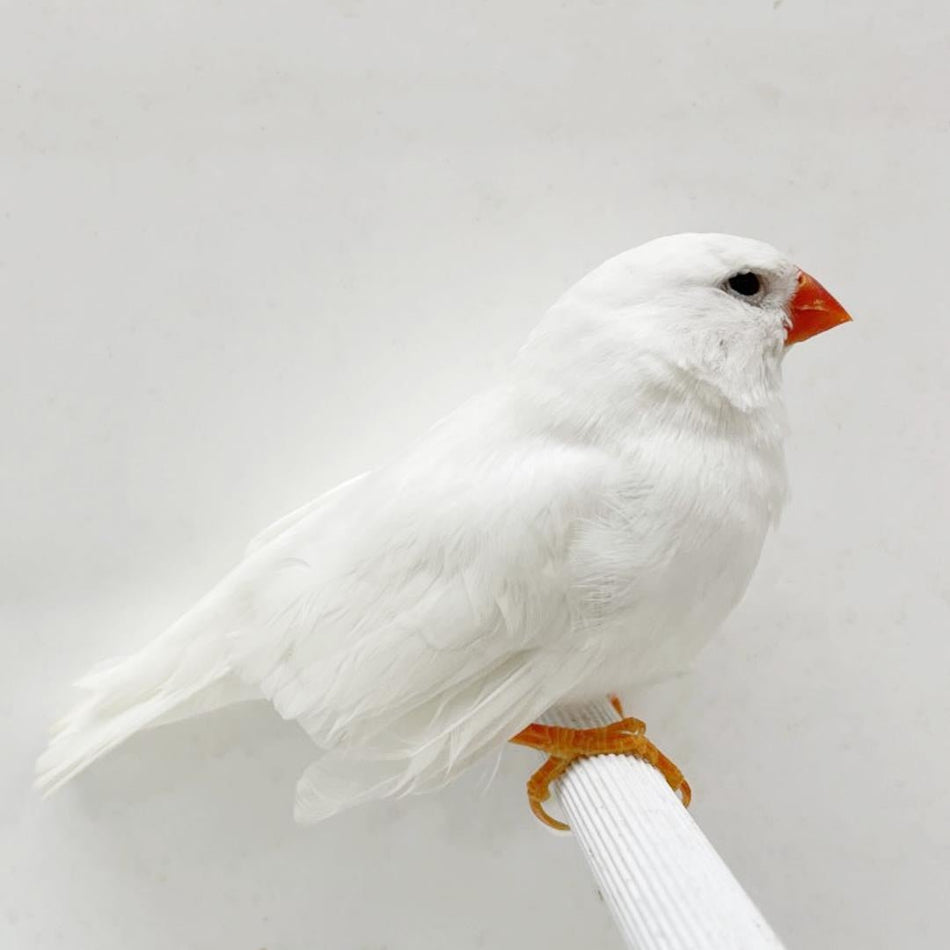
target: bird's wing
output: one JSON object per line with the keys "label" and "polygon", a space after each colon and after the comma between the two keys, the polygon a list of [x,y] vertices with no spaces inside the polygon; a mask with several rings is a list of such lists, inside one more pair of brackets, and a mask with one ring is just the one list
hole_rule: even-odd
{"label": "bird's wing", "polygon": [[341,502],[346,495],[357,487],[369,473],[365,472],[340,484],[267,526],[249,542],[245,551],[246,556],[252,555],[289,530],[317,513]]}
{"label": "bird's wing", "polygon": [[363,479],[337,503],[299,521],[258,554],[261,565],[238,590],[243,620],[233,634],[231,661],[238,674],[258,686],[284,717],[298,720],[326,755],[306,772],[298,787],[297,816],[314,821],[365,799],[438,787],[484,752],[500,744],[571,690],[596,658],[571,636],[574,620],[568,558],[572,532],[593,495],[590,483],[600,463],[583,451],[545,449],[506,452],[494,463],[436,458],[419,452],[407,463]]}

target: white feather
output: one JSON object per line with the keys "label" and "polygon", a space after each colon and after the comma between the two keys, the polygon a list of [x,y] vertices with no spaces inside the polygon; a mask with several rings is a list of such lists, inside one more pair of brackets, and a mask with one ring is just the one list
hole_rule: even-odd
{"label": "white feather", "polygon": [[[299,720],[322,752],[298,783],[296,817],[309,822],[371,798],[437,788],[562,699],[582,699],[680,670],[740,598],[785,495],[781,374],[786,310],[797,270],[767,245],[719,235],[683,235],[654,242],[605,263],[556,304],[523,349],[506,379],[441,422],[395,463],[344,484],[281,520],[253,541],[246,559],[186,617],[144,651],[83,681],[91,695],[70,715],[39,763],[39,785],[53,789],[135,731],[157,721],[248,695],[264,695],[285,718]],[[720,285],[731,272],[753,268],[769,276],[766,292],[755,305],[729,296]]]}

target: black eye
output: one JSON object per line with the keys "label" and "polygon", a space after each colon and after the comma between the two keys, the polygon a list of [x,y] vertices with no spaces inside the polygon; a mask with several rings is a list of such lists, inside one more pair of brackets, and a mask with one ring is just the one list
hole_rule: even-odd
{"label": "black eye", "polygon": [[761,287],[761,283],[759,278],[756,274],[749,272],[735,274],[727,282],[729,287],[738,294],[744,296],[753,296],[758,293]]}

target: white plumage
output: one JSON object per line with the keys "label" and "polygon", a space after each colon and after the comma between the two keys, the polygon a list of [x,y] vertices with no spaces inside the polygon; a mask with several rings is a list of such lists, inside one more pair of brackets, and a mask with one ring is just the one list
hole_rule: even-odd
{"label": "white plumage", "polygon": [[[38,765],[38,785],[51,791],[140,728],[256,694],[268,698],[281,715],[300,722],[321,752],[297,785],[296,816],[310,822],[371,798],[437,788],[560,701],[597,696],[682,669],[741,597],[786,494],[781,365],[798,270],[774,249],[757,242],[721,235],[682,235],[661,239],[611,259],[576,285],[552,308],[517,357],[505,379],[440,422],[394,463],[356,478],[281,520],[253,541],[243,561],[191,611],[143,651],[90,674],[79,684],[88,694],[59,727]],[[729,277],[750,271],[762,280],[757,296],[732,292]]]}

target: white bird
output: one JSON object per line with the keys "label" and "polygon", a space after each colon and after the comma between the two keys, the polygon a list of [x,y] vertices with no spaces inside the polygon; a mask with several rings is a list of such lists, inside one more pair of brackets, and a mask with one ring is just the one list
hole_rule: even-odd
{"label": "white bird", "polygon": [[303,726],[320,751],[297,784],[295,816],[308,823],[370,799],[439,788],[480,757],[500,747],[554,705],[591,699],[681,671],[741,598],[786,496],[781,366],[788,346],[851,318],[821,286],[766,243],[719,234],[683,234],[659,239],[608,260],[573,287],[552,307],[516,357],[506,378],[441,421],[393,463],[353,479],[276,523],[252,542],[243,560],[187,614],[142,651],[91,672],[78,685],[88,694],[59,725],[37,768],[37,786],[52,791],[141,728],[257,695]]}

